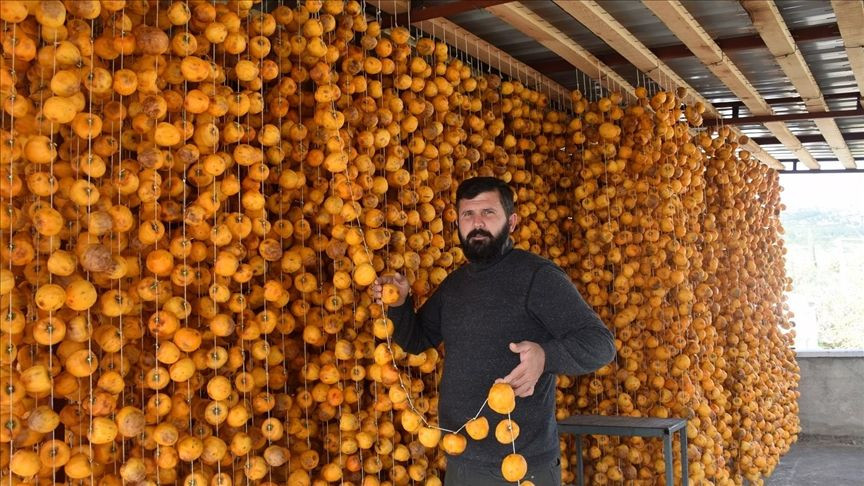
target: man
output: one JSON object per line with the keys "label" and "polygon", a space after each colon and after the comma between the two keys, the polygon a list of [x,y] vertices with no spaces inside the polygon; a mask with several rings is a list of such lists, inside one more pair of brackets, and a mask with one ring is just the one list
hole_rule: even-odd
{"label": "man", "polygon": [[[391,283],[399,289],[399,299],[387,311],[394,324],[394,339],[405,351],[416,354],[445,342],[444,369],[440,385],[439,420],[441,427],[455,431],[473,417],[484,402],[489,389],[496,382],[509,382],[518,398],[511,417],[520,427],[515,449],[527,459],[528,472],[525,478],[539,486],[560,485],[560,454],[555,413],[555,374],[583,374],[592,372],[612,360],[615,352],[612,334],[584,301],[565,273],[550,261],[531,253],[515,249],[509,236],[516,227],[518,216],[514,211],[514,193],[507,184],[493,177],[476,177],[464,181],[458,188],[456,204],[460,242],[469,263],[451,273],[421,308],[415,314],[407,280],[401,275],[382,277],[373,285],[373,297],[380,302],[382,284]],[[482,441],[469,440],[464,454],[448,457],[445,486],[477,486],[508,484],[500,473],[501,460],[513,450],[511,445],[501,445],[494,437],[494,428],[504,417],[485,407],[482,413],[489,420],[490,434]]]}

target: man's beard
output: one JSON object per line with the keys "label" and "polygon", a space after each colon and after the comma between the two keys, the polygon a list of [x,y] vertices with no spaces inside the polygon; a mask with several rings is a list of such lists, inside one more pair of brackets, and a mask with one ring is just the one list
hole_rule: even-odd
{"label": "man's beard", "polygon": [[[486,230],[481,228],[477,228],[468,233],[467,237],[463,237],[462,233],[459,231],[459,238],[464,255],[472,262],[484,262],[492,260],[500,256],[509,238],[508,226],[506,224],[496,236]],[[476,241],[471,241],[474,236],[485,236],[486,240]]]}

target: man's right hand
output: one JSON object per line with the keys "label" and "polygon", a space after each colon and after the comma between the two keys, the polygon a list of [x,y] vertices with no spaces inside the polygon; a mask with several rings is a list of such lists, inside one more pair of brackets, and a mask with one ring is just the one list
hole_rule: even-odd
{"label": "man's right hand", "polygon": [[[405,276],[399,273],[395,273],[394,275],[382,276],[376,279],[372,286],[372,296],[375,303],[380,304],[385,303],[391,306],[398,307],[405,303],[410,289],[409,283]],[[393,292],[397,293],[394,297]]]}

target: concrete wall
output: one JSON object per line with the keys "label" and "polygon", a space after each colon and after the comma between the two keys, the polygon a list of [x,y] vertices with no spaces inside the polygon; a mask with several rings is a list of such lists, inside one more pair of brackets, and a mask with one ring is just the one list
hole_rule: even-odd
{"label": "concrete wall", "polygon": [[799,403],[802,434],[835,436],[864,437],[864,351],[798,351],[798,363],[800,367]]}

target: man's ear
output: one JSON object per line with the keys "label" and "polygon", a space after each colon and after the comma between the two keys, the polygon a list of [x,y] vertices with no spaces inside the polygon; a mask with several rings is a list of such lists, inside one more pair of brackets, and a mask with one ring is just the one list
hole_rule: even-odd
{"label": "man's ear", "polygon": [[509,231],[511,233],[514,231],[520,220],[519,214],[514,212],[508,219]]}

